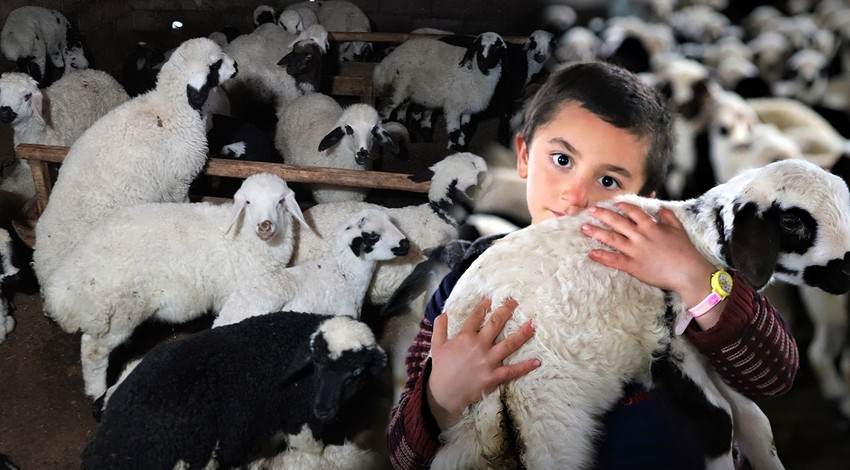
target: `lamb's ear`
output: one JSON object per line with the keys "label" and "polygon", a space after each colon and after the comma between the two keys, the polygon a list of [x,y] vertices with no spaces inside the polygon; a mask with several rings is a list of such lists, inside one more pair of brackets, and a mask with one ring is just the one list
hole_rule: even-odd
{"label": "lamb's ear", "polygon": [[38,117],[46,122],[44,112],[44,96],[40,90],[37,90],[25,95],[24,99],[28,101],[32,109],[38,116]]}
{"label": "lamb's ear", "polygon": [[379,126],[375,126],[372,130],[372,135],[376,138],[383,149],[390,152],[394,155],[398,155],[400,150],[398,144],[393,140],[391,136],[386,130]]}
{"label": "lamb's ear", "polygon": [[774,272],[779,255],[780,245],[780,231],[779,222],[768,213],[759,214],[755,203],[749,203],[744,205],[735,213],[729,246],[730,264],[752,288],[758,290],[764,287],[769,281]]}
{"label": "lamb's ear", "polygon": [[374,376],[380,377],[386,367],[387,363],[387,357],[385,352],[378,346],[371,347],[369,350],[372,359],[369,368],[370,373]]}
{"label": "lamb's ear", "polygon": [[229,216],[229,222],[226,230],[224,234],[226,237],[236,224],[240,216],[244,211],[246,205],[246,201],[244,198],[237,196],[234,200]]}
{"label": "lamb's ear", "polygon": [[329,148],[335,145],[346,135],[346,131],[340,126],[335,128],[324,137],[319,144],[318,151],[324,151]]}
{"label": "lamb's ear", "polygon": [[434,171],[429,168],[427,168],[415,174],[408,176],[408,179],[414,182],[421,182],[430,181],[434,175]]}
{"label": "lamb's ear", "polygon": [[[285,381],[312,364],[313,362],[313,355],[311,345],[311,341],[308,340],[302,341],[297,350],[290,356],[291,360],[284,370],[284,371],[281,377]],[[286,312],[282,312],[278,313],[271,313],[274,315],[281,314],[286,315]]]}
{"label": "lamb's ear", "polygon": [[308,227],[312,230],[312,229],[306,221],[300,208],[300,207],[295,198],[295,193],[291,191],[284,197],[284,204],[288,212],[294,216],[303,226]]}
{"label": "lamb's ear", "polygon": [[355,256],[360,257],[361,255],[364,242],[362,237],[356,237],[351,241],[349,246]]}
{"label": "lamb's ear", "polygon": [[471,46],[467,48],[465,53],[462,59],[459,64],[461,66],[465,66],[471,70],[472,68],[472,64],[471,62],[475,56],[476,52],[480,46],[480,40],[477,39]]}

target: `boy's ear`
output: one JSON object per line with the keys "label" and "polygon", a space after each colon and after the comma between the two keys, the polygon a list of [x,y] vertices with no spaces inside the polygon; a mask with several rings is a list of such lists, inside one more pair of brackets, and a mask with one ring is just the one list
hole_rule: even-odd
{"label": "boy's ear", "polygon": [[653,199],[656,198],[656,192],[654,191],[650,193],[645,197]]}
{"label": "boy's ear", "polygon": [[528,175],[528,147],[522,136],[518,133],[516,136],[515,141],[517,152],[517,172],[521,179],[526,179]]}

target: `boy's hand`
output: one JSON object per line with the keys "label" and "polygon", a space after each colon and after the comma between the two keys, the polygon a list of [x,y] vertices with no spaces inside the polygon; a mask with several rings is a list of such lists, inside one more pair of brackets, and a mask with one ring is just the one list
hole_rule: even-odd
{"label": "boy's hand", "polygon": [[531,359],[511,365],[502,365],[502,361],[529,340],[535,331],[531,320],[501,341],[496,342],[517,304],[511,299],[499,306],[485,324],[484,319],[491,306],[490,298],[484,298],[476,307],[472,314],[464,323],[455,338],[447,339],[447,314],[441,314],[435,319],[431,346],[432,370],[426,387],[428,404],[432,414],[441,429],[446,430],[459,420],[466,407],[480,400],[504,382],[525,375],[540,365],[539,359]]}
{"label": "boy's hand", "polygon": [[649,285],[679,293],[688,306],[697,305],[710,291],[709,279],[715,269],[696,249],[691,242],[684,227],[675,215],[669,209],[661,209],[655,219],[636,206],[626,203],[616,203],[624,215],[599,207],[588,209],[591,215],[611,228],[610,230],[588,224],[582,226],[582,232],[617,251],[592,250],[589,255],[592,260],[627,273]]}

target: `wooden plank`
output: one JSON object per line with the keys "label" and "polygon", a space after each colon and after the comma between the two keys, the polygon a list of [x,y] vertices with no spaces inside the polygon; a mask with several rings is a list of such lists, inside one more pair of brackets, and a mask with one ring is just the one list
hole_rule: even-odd
{"label": "wooden plank", "polygon": [[52,181],[50,176],[48,163],[43,161],[31,161],[30,165],[34,183],[36,196],[35,212],[37,217],[41,215],[46,207],[49,196],[52,190]]}
{"label": "wooden plank", "polygon": [[[305,167],[282,164],[210,158],[202,173],[207,175],[242,178],[261,172],[268,172],[279,176],[289,182],[324,183],[350,187],[408,191],[409,192],[428,193],[430,182],[417,183],[410,180],[408,174],[371,171],[365,171],[320,167]],[[30,161],[35,179],[36,167],[46,167],[47,163],[61,163],[68,151],[67,147],[21,144],[16,147],[18,157]],[[49,195],[50,190],[49,173],[44,171],[39,179],[44,179],[41,183],[45,193]],[[37,188],[40,181],[36,181]]]}

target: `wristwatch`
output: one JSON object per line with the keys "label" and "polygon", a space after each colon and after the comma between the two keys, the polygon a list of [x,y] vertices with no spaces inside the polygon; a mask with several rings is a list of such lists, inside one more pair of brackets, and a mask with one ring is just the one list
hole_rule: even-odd
{"label": "wristwatch", "polygon": [[726,299],[731,292],[733,284],[732,276],[728,272],[723,269],[719,269],[712,274],[710,279],[711,293],[697,305],[687,310],[694,319],[703,315],[720,302]]}

